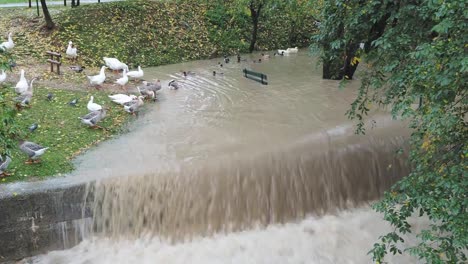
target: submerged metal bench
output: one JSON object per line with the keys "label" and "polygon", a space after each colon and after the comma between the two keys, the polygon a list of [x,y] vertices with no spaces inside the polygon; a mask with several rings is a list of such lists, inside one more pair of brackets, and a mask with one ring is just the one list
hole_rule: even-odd
{"label": "submerged metal bench", "polygon": [[267,75],[249,70],[245,69],[243,69],[243,72],[245,77],[250,79],[261,83],[265,85],[269,84],[268,83],[267,79]]}

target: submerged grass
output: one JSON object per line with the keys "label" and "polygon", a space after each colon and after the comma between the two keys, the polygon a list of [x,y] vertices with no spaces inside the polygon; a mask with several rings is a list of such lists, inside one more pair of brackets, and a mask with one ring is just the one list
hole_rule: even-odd
{"label": "submerged grass", "polygon": [[[73,170],[71,159],[80,153],[103,140],[107,139],[122,131],[124,126],[131,117],[118,105],[112,104],[107,97],[108,93],[99,91],[87,92],[52,89],[38,86],[34,91],[34,96],[30,108],[25,108],[18,112],[14,122],[23,130],[25,139],[49,148],[41,159],[41,163],[28,165],[24,164],[28,157],[16,147],[11,153],[12,159],[8,172],[12,175],[1,180],[3,182],[9,182],[21,180],[28,180],[66,173]],[[107,117],[99,124],[106,129],[91,129],[82,124],[78,118],[88,113],[86,106],[90,95],[94,95],[94,101],[109,108]],[[0,88],[0,89],[7,89],[6,98],[13,105],[12,99],[16,96],[12,87]],[[34,123],[38,123],[38,127],[34,132],[30,132],[28,128]],[[78,103],[75,107],[68,104],[74,99],[79,99]],[[54,97],[50,102],[47,98],[47,93],[53,93]]]}

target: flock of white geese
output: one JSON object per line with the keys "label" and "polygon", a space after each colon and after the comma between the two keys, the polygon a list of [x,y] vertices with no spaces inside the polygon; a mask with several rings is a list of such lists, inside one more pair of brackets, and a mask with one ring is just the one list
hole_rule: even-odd
{"label": "flock of white geese", "polygon": [[[155,82],[142,81],[142,85],[137,87],[139,95],[125,94],[114,94],[108,96],[112,102],[122,105],[124,110],[129,113],[134,114],[138,112],[140,108],[144,103],[144,99],[156,100],[156,92],[162,89],[160,80],[155,80]],[[140,66],[134,71],[130,71],[127,65],[115,58],[104,57],[103,59],[106,66],[102,66],[99,74],[92,76],[87,76],[90,85],[99,89],[106,80],[105,70],[110,69],[116,72],[122,71],[122,76],[114,82],[126,91],[126,86],[130,78],[140,80],[144,77],[144,73]],[[33,84],[36,78],[33,78],[29,83],[25,76],[25,69],[20,70],[20,78],[14,88],[17,97],[13,99],[16,103],[17,108],[29,107],[33,96]],[[79,117],[82,123],[92,128],[102,128],[97,124],[106,117],[106,109],[100,105],[94,102],[94,97],[91,95],[87,105],[88,114]],[[25,163],[28,164],[40,162],[40,158],[48,148],[33,142],[27,141],[20,141],[20,150],[27,154],[29,158]],[[0,154],[0,178],[10,175],[6,171],[11,161],[11,157],[7,156],[3,157]],[[0,44],[0,52],[10,52],[15,46],[11,33],[9,33],[7,41]],[[75,62],[78,56],[78,51],[71,40],[66,50],[66,55],[71,61]],[[0,74],[0,85],[6,82],[7,74],[3,68]],[[175,80],[171,80],[167,86],[171,89],[178,89],[179,85]],[[82,72],[85,67],[77,66],[71,66],[70,69],[76,72]],[[47,98],[51,99],[52,95],[50,93]]]}
{"label": "flock of white geese", "polygon": [[[141,81],[145,74],[139,65],[137,70],[130,71],[127,65],[115,58],[103,57],[105,65],[101,67],[99,74],[92,76],[87,76],[90,85],[99,89],[106,80],[105,70],[110,69],[116,72],[122,71],[122,76],[114,82],[127,92],[126,86],[130,78]],[[142,81],[142,85],[137,87],[139,95],[119,94],[114,94],[108,96],[112,102],[122,105],[125,111],[134,114],[138,112],[140,108],[144,103],[144,99],[156,100],[156,92],[161,89],[161,83],[158,79],[153,82]],[[22,68],[20,75],[20,79],[14,88],[18,96],[14,98],[18,108],[29,106],[33,95],[33,85],[35,78],[28,82],[25,76],[25,72]],[[94,98],[92,95],[87,105],[89,113],[79,118],[82,123],[92,128],[102,128],[97,124],[106,117],[106,109],[94,102]],[[36,143],[28,141],[20,141],[20,149],[30,157],[26,163],[35,163],[40,161],[39,157],[44,154],[48,147],[44,147]],[[70,40],[66,51],[66,55],[71,61],[75,62],[78,56],[78,50]],[[12,33],[9,33],[7,41],[0,44],[0,52],[8,52],[15,47],[12,37]],[[6,170],[12,159],[7,156],[4,160],[0,154],[0,177],[7,175]],[[298,47],[282,50],[278,49],[274,56],[282,56],[298,52]],[[168,87],[175,90],[180,87],[176,80],[172,80],[168,83]],[[77,66],[70,66],[70,69],[76,72],[82,72],[85,67]],[[0,85],[6,81],[6,73],[3,69],[0,75]],[[270,56],[262,54],[263,59]],[[185,77],[190,73],[183,72]],[[47,98],[51,99],[52,95],[50,93]],[[76,100],[69,103],[75,105]],[[240,62],[240,57],[238,54],[238,62]],[[229,59],[225,57],[226,64]],[[214,70],[213,75],[218,74]]]}

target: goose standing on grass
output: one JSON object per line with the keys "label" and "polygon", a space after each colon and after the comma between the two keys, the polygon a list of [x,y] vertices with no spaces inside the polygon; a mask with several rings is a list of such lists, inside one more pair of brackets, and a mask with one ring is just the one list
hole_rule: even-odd
{"label": "goose standing on grass", "polygon": [[97,111],[102,110],[102,106],[98,104],[93,102],[94,98],[95,97],[91,96],[89,102],[88,100],[87,109],[92,112],[93,111]]}
{"label": "goose standing on grass", "polygon": [[83,124],[87,125],[92,128],[103,128],[97,125],[100,121],[106,117],[106,110],[102,108],[100,109],[101,110],[93,111],[82,117],[79,117],[79,118]]}
{"label": "goose standing on grass", "polygon": [[142,96],[138,96],[137,99],[135,99],[129,102],[124,104],[124,110],[129,113],[134,114],[139,111],[139,108],[144,104],[144,100],[143,102],[144,97]]}
{"label": "goose standing on grass", "polygon": [[127,76],[135,79],[141,79],[144,75],[144,73],[142,69],[141,70],[141,66],[138,66],[138,70],[136,71],[129,71],[127,74]]}
{"label": "goose standing on grass", "polygon": [[10,32],[8,36],[8,41],[6,42],[1,43],[0,45],[0,49],[2,49],[6,51],[7,50],[12,50],[15,45],[12,38],[12,33]]}
{"label": "goose standing on grass", "polygon": [[0,156],[0,178],[4,177],[5,176],[9,176],[9,175],[6,171],[8,167],[12,160],[11,159],[9,156],[5,156],[5,160],[3,159],[1,155]]}
{"label": "goose standing on grass", "polygon": [[27,164],[36,163],[40,162],[39,157],[43,155],[48,148],[49,147],[44,147],[40,145],[33,142],[32,142],[21,140],[20,143],[20,150],[27,154],[29,158],[25,163]]}
{"label": "goose standing on grass", "polygon": [[123,105],[123,104],[131,101],[137,98],[135,95],[117,94],[113,94],[115,95],[109,95],[108,97],[115,103]]}
{"label": "goose standing on grass", "polygon": [[3,69],[2,72],[0,75],[0,85],[6,81],[7,76],[5,71]]}
{"label": "goose standing on grass", "polygon": [[105,63],[108,68],[114,71],[117,71],[124,70],[124,69],[128,71],[129,68],[128,67],[125,63],[120,62],[118,59],[114,58],[103,57],[103,59]]}
{"label": "goose standing on grass", "polygon": [[23,68],[21,71],[20,79],[16,85],[15,87],[15,91],[17,94],[21,94],[25,92],[29,87],[27,79],[25,77],[25,72]]}
{"label": "goose standing on grass", "polygon": [[33,95],[33,82],[37,79],[35,78],[33,79],[32,79],[28,88],[25,92],[18,96],[19,97],[14,98],[14,101],[18,102],[22,108],[23,107],[29,106],[30,103]]}
{"label": "goose standing on grass", "polygon": [[177,80],[172,80],[168,83],[168,87],[171,89],[172,89],[176,90],[179,89],[179,84],[175,81]]}
{"label": "goose standing on grass", "polygon": [[71,59],[73,61],[75,61],[77,57],[77,48],[73,45],[72,41],[69,41],[68,48],[67,46],[66,53],[67,57]]}
{"label": "goose standing on grass", "polygon": [[115,83],[120,85],[122,89],[126,90],[125,86],[128,82],[129,80],[127,74],[127,70],[124,69],[122,74],[123,76],[121,78],[117,79]]}
{"label": "goose standing on grass", "polygon": [[106,78],[105,73],[106,66],[102,66],[99,74],[97,75],[91,76],[87,76],[88,80],[89,78],[90,84],[91,86],[95,85],[96,87],[96,88],[101,86],[104,82]]}

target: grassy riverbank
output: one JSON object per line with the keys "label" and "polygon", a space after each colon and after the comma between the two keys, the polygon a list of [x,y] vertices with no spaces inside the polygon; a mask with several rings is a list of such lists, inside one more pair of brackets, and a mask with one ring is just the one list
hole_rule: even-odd
{"label": "grassy riverbank", "polygon": [[[130,118],[122,109],[110,104],[111,111],[102,124],[108,130],[90,130],[81,124],[78,117],[87,113],[86,105],[89,95],[86,89],[88,81],[84,75],[93,75],[98,73],[98,67],[103,64],[102,57],[116,57],[128,64],[131,69],[139,65],[146,67],[247,52],[252,28],[251,19],[248,12],[228,10],[223,1],[190,1],[186,0],[166,1],[137,0],[85,5],[75,8],[59,6],[49,6],[49,10],[56,25],[53,31],[45,30],[43,17],[37,17],[35,8],[0,8],[0,43],[5,40],[8,32],[12,32],[15,46],[8,54],[8,59],[13,59],[17,65],[8,75],[6,88],[2,88],[6,103],[13,105],[12,99],[14,95],[12,87],[18,80],[20,69],[25,69],[28,78],[39,77],[38,86],[35,92],[31,108],[23,110],[14,116],[14,123],[22,137],[50,148],[44,156],[42,164],[26,165],[22,163],[28,158],[16,147],[11,149],[13,161],[9,168],[11,176],[1,180],[0,183],[55,175],[69,172],[74,169],[70,160],[78,154],[99,142],[117,134]],[[262,50],[270,50],[295,46],[303,47],[308,45],[309,37],[314,29],[312,16],[299,17],[280,5],[264,11],[260,18],[258,38],[256,48]],[[77,63],[86,67],[85,74],[77,74],[67,68],[71,62],[63,59],[62,75],[50,74],[47,66],[45,52],[49,50],[65,53],[66,46],[71,39],[77,47],[79,56]],[[92,93],[98,103],[108,102],[106,95],[111,92],[113,80],[107,80],[103,91]],[[81,98],[79,106],[75,108],[67,104],[74,98]],[[28,132],[28,127],[34,123],[39,123],[39,128],[33,132]],[[55,94],[55,98],[51,103],[44,98],[51,91]],[[6,67],[7,59],[4,54],[0,54],[0,63]],[[294,19],[302,21],[301,27],[294,23]]]}
{"label": "grassy riverbank", "polygon": [[[89,112],[86,107],[90,94],[86,92],[55,89],[36,87],[34,91],[34,97],[30,108],[26,108],[16,113],[15,124],[21,132],[19,136],[49,148],[42,158],[42,163],[27,165],[23,162],[27,160],[27,155],[23,153],[17,148],[13,148],[11,153],[12,161],[8,170],[11,176],[2,179],[1,182],[8,182],[20,180],[27,180],[69,172],[73,170],[72,158],[103,140],[107,139],[120,132],[128,120],[134,118],[123,111],[121,106],[111,104],[105,92],[92,92],[96,102],[110,108],[106,118],[99,124],[106,129],[91,129],[82,124],[78,118]],[[12,98],[16,96],[12,87],[4,87],[2,92],[5,96],[7,104],[13,105]],[[34,123],[38,124],[38,128],[32,132],[28,129]],[[75,107],[68,104],[74,99],[80,99]],[[53,93],[54,97],[50,102],[47,98],[47,93]]]}

